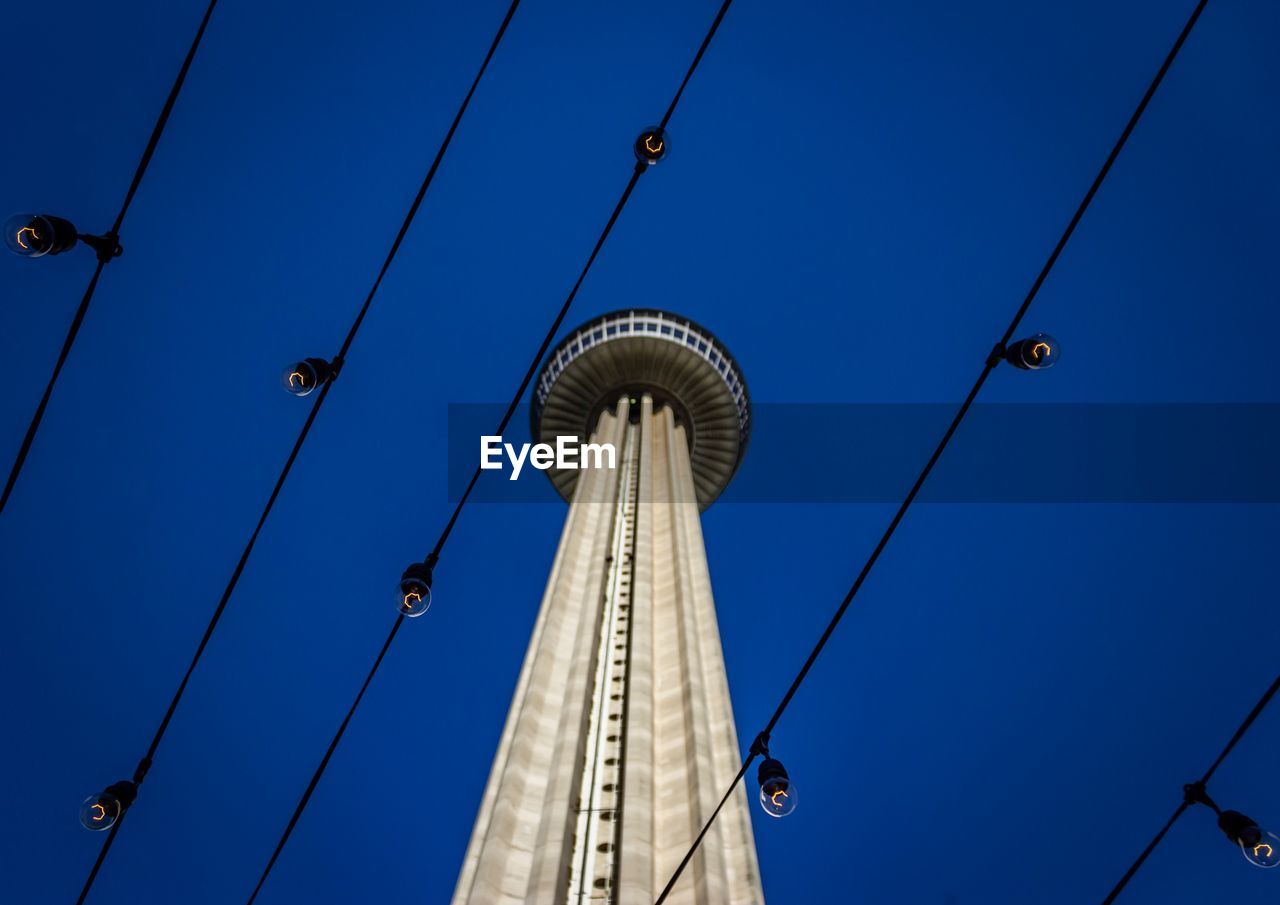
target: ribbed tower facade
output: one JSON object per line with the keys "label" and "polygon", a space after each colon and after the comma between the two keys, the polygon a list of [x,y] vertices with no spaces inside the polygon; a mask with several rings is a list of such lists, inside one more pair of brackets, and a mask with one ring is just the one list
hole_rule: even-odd
{"label": "ribbed tower facade", "polygon": [[[563,435],[615,448],[615,465],[548,471],[570,508],[453,899],[454,905],[513,905],[517,903],[651,905],[706,821],[741,763],[699,517],[736,472],[749,436],[750,406],[745,384],[729,352],[704,328],[670,313],[636,309],[606,315],[580,327],[551,352],[534,390],[533,435],[548,443]],[[745,793],[738,787],[668,900],[673,905],[757,905],[763,901]]]}

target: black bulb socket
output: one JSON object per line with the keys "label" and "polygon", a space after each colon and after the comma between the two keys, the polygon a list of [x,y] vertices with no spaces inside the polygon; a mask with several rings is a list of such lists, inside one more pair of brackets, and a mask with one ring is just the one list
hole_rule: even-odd
{"label": "black bulb socket", "polygon": [[425,583],[428,588],[432,587],[433,570],[432,565],[426,562],[419,562],[412,564],[405,569],[401,578],[401,585],[404,586],[408,581],[416,579]]}
{"label": "black bulb socket", "polygon": [[46,214],[38,214],[33,220],[44,220],[52,229],[53,234],[50,240],[50,247],[46,253],[50,255],[60,254],[74,247],[79,237],[76,227],[72,222],[66,219]]}
{"label": "black bulb socket", "polygon": [[1262,838],[1262,830],[1251,818],[1237,811],[1228,810],[1222,812],[1219,816],[1218,823],[1219,827],[1232,842],[1251,847],[1258,845]]}
{"label": "black bulb socket", "polygon": [[322,385],[333,379],[336,375],[336,370],[330,362],[324,359],[318,358],[308,358],[304,360],[314,370],[317,380],[317,385]]}
{"label": "black bulb socket", "polygon": [[781,762],[771,757],[766,757],[761,763],[758,769],[757,776],[758,784],[764,786],[766,782],[776,779],[780,779],[789,780],[789,776],[785,768]]}
{"label": "black bulb socket", "polygon": [[1017,368],[1024,370],[1030,370],[1024,358],[1024,352],[1026,344],[1029,340],[1021,340],[1011,344],[1004,349],[1003,356],[1005,361]]}
{"label": "black bulb socket", "polygon": [[132,805],[137,797],[137,783],[127,780],[122,780],[107,787],[102,794],[112,796],[119,803],[122,812]]}

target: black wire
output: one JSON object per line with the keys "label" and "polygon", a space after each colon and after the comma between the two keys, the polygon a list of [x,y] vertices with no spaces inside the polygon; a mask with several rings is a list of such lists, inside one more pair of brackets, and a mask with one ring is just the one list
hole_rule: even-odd
{"label": "black wire", "polygon": [[49,380],[27,430],[0,496],[0,513],[2,513],[14,488],[40,425],[56,382],[66,361],[87,311],[106,261],[100,258],[78,306]]}
{"label": "black wire", "polygon": [[[641,174],[648,168],[646,164],[638,163],[629,182],[577,280],[529,366],[517,392],[513,397],[495,433],[501,435],[509,423],[537,369],[564,320],[581,285]],[[732,0],[724,0],[698,49],[657,129],[660,133],[668,125],[687,86],[731,5]],[[478,465],[430,555],[433,559],[438,558],[457,520],[481,474],[482,470]]]}
{"label": "black wire", "polygon": [[[99,262],[90,280],[74,317],[47,385],[27,430],[0,496],[0,513],[2,513],[10,497],[37,433],[55,385],[80,329],[104,266],[111,259],[110,255],[99,253]],[[117,237],[123,221],[152,158],[200,43],[217,1],[211,0],[154,127],[109,235],[113,240]]]}
{"label": "black wire", "polygon": [[520,0],[513,0],[497,31],[484,59],[459,108],[425,176],[422,184],[409,209],[398,233],[376,278],[334,361],[340,367],[370,307],[372,300],[400,247],[451,142],[465,112],[519,5]]}
{"label": "black wire", "polygon": [[715,820],[756,757],[756,753],[752,751],[744,762],[734,779],[689,849],[684,856],[656,901],[660,903],[664,901],[672,890],[687,865],[693,857],[705,836]]}
{"label": "black wire", "polygon": [[[640,177],[649,168],[643,163],[637,163],[630,178],[611,215],[595,244],[580,274],[530,363],[516,393],[512,398],[494,434],[499,436],[505,431],[537,369],[566,316],[584,280],[631,194]],[[481,475],[482,469],[478,465],[432,550],[428,558],[433,561],[439,557],[472,491]]]}
{"label": "black wire", "polygon": [[1103,905],[1111,905],[1150,855],[1181,816],[1189,808],[1190,804],[1184,800],[1178,807],[1165,824],[1154,837],[1103,902]]}
{"label": "black wire", "polygon": [[126,214],[140,185],[141,181],[155,151],[179,93],[184,83],[192,62],[218,0],[210,0],[197,32],[151,135],[125,197],[123,204],[111,230],[111,234],[118,234]]}
{"label": "black wire", "polygon": [[249,905],[255,901],[298,821],[339,743],[345,732],[347,727],[405,618],[403,614],[399,614],[394,623],[358,693],[328,747],[321,761],[283,833],[248,900]]}
{"label": "black wire", "polygon": [[[273,853],[246,904],[253,903],[297,824],[364,694],[380,665],[404,618],[401,614],[394,624],[360,690],[333,738],[285,828]],[[528,372],[524,376],[519,390],[508,407],[495,433],[499,435],[504,431],[550,343],[566,315],[573,300],[636,184],[647,166],[638,163],[629,181],[596,243],[586,263],[539,349]],[[432,565],[438,557],[480,475],[478,467],[428,558]]]}
{"label": "black wire", "polygon": [[[574,300],[640,178],[650,168],[645,162],[637,162],[630,178],[570,291],[532,359],[494,434],[501,435],[507,427],[548,349],[569,311]],[[404,618],[401,614],[394,624],[361,688],[325,752],[246,904],[252,905],[305,809],[363,696],[385,656]],[[681,95],[719,26],[732,0],[725,0],[702,42],[659,127],[663,129],[674,112]],[[478,465],[427,559],[433,566],[438,559],[481,473]]]}
{"label": "black wire", "polygon": [[[1246,733],[1280,690],[1280,676],[1277,676],[1271,685],[1254,706],[1215,760],[1196,785],[1203,788]],[[1185,799],[1162,829],[1157,833],[1103,901],[1102,905],[1111,905],[1125,888],[1152,852],[1160,843],[1168,831],[1187,809],[1192,802]]]}
{"label": "black wire", "polygon": [[1238,728],[1222,751],[1200,780],[1200,785],[1206,785],[1223,762],[1260,715],[1280,689],[1280,676],[1277,676],[1273,683],[1258,701],[1255,706]]}
{"label": "black wire", "polygon": [[[321,404],[331,384],[325,384],[309,414],[258,521],[211,618],[184,675],[134,776],[135,783],[141,784],[197,665],[218,623],[243,570],[269,513],[277,498],[319,410]],[[105,841],[80,893],[77,905],[84,902],[113,843],[124,815],[122,814]]]}
{"label": "black wire", "polygon": [[76,901],[76,905],[83,905],[100,869],[127,815],[127,809],[119,815],[115,824],[111,827],[81,891]]}
{"label": "black wire", "polygon": [[[795,678],[760,735],[768,738],[816,661],[937,462],[969,410],[988,377],[1000,360],[999,353],[1011,339],[1119,155],[1208,1],[1200,0],[1127,123],[1112,149],[994,350],[988,357],[978,377],[937,446]],[[661,905],[719,812],[717,808],[655,903]],[[752,752],[730,786],[730,793],[744,775],[746,767],[754,757]]]}
{"label": "black wire", "polygon": [[[190,680],[247,564],[249,557],[332,386],[332,381],[326,381],[319,392],[214,611],[184,675],[135,774],[135,782],[141,784]],[[521,0],[513,0],[468,91],[458,109],[411,205],[373,284],[332,363],[336,374],[358,331],[377,291],[400,247],[450,144],[475,91]],[[84,886],[79,901],[83,902],[116,835],[117,822],[104,844]],[[398,620],[388,639],[388,646],[399,625]],[[345,729],[345,720],[338,737]]]}
{"label": "black wire", "polygon": [[665,129],[674,113],[686,87],[691,79],[725,16],[733,0],[724,0],[704,38],[658,127],[658,131]]}

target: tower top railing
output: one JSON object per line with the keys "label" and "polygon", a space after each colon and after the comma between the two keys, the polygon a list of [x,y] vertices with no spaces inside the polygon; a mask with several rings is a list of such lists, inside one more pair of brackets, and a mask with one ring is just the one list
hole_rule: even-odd
{"label": "tower top railing", "polygon": [[750,434],[751,422],[750,396],[740,367],[724,345],[708,330],[690,319],[657,309],[630,308],[604,314],[582,325],[564,339],[550,352],[534,386],[532,420],[535,425],[539,423],[542,411],[556,381],[571,363],[589,350],[607,342],[638,337],[650,338],[673,343],[697,354],[709,363],[721,376],[737,407],[740,448],[745,449]]}

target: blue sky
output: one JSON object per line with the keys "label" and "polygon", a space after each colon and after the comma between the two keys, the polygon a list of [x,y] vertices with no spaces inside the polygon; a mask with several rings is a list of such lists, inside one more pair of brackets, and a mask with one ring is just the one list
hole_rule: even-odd
{"label": "blue sky", "polygon": [[[507,4],[257,4],[222,0],[124,232],[125,256],[109,266],[0,531],[0,589],[9,641],[0,669],[7,714],[0,763],[9,781],[0,865],[6,903],[69,902],[102,842],[75,822],[82,797],[133,771],[173,690],[307,410],[276,383],[288,359],[335,352]],[[1098,902],[1276,674],[1275,505],[935,505],[913,509],[773,739],[803,795],[794,817],[754,824],[768,901],[970,905]],[[567,322],[629,305],[668,307],[708,325],[736,355],[760,403],[959,402],[1191,9],[1188,2],[782,4],[737,0],[671,122],[671,156],[639,185]],[[390,593],[403,565],[425,554],[447,516],[447,404],[506,400],[627,179],[634,133],[661,116],[718,3],[659,0],[639,5],[527,0],[515,17],[265,532],[95,889],[93,903],[236,903],[247,894],[394,617]],[[1280,402],[1268,341],[1280,330],[1275,277],[1280,9],[1259,0],[1214,0],[1025,323],[1061,339],[1063,364],[1037,376],[1000,369],[984,391],[990,402]],[[402,632],[259,902],[443,902],[451,892],[563,518],[562,504],[481,504],[466,511],[437,571],[435,606]],[[47,209],[94,231],[109,224],[202,10],[199,0],[108,5],[74,2],[11,8],[0,43],[10,73],[0,209]],[[721,504],[703,522],[739,731],[745,744],[765,720],[892,513],[886,504]],[[40,261],[0,259],[0,449],[15,451],[93,263],[83,251]],[[1249,868],[1201,808],[1185,816],[1121,900],[1131,904],[1273,901],[1280,878]],[[1280,712],[1259,720],[1210,787],[1219,801],[1280,827],[1280,787],[1272,780]],[[809,468],[841,467],[815,422]]]}

